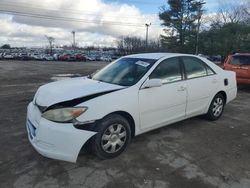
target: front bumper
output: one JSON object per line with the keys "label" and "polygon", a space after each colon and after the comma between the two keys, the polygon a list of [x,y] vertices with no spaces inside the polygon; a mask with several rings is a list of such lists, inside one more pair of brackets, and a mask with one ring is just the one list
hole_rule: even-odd
{"label": "front bumper", "polygon": [[42,155],[46,157],[72,162],[76,162],[79,153],[82,147],[92,136],[96,134],[96,132],[89,131],[77,129],[74,127],[72,123],[58,123],[47,120],[41,117],[41,114],[38,108],[32,103],[28,105],[26,126],[27,128],[29,141],[37,151]]}

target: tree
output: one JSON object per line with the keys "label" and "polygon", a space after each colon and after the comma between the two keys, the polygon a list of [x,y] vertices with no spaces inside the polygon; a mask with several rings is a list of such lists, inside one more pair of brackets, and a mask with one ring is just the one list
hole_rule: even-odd
{"label": "tree", "polygon": [[202,54],[212,55],[216,55],[221,54],[219,55],[225,56],[229,53],[233,51],[245,52],[249,52],[250,46],[250,15],[247,14],[250,9],[250,3],[248,3],[243,0],[239,0],[236,5],[229,1],[227,2],[219,2],[220,7],[218,11],[217,17],[214,17],[214,20],[211,21],[211,25],[207,30],[203,30],[200,35],[200,40],[199,44],[201,48]]}
{"label": "tree", "polygon": [[229,53],[233,51],[249,51],[250,47],[250,24],[246,24],[245,22],[240,22],[238,23],[227,23],[223,25],[218,24],[212,24],[210,29],[206,31],[202,31],[200,35],[200,42],[201,50],[203,54],[212,55],[217,55],[219,54],[225,56]]}
{"label": "tree", "polygon": [[10,49],[11,48],[10,44],[5,44],[0,47],[3,49]]}
{"label": "tree", "polygon": [[191,0],[168,0],[169,7],[163,6],[159,14],[159,18],[163,21],[162,25],[168,27],[164,30],[166,34],[161,36],[162,44],[166,47],[171,51],[186,52],[195,52],[195,43],[197,35],[197,26],[200,24],[196,24],[199,18],[200,20],[203,10],[202,11],[203,1]]}
{"label": "tree", "polygon": [[136,53],[149,52],[157,52],[162,51],[161,45],[159,40],[150,40],[147,47],[146,45],[145,47],[145,40],[141,40],[143,39],[136,37],[132,37],[126,36],[128,37],[123,37],[123,38],[117,41],[117,47],[118,49],[123,55],[128,54]]}
{"label": "tree", "polygon": [[244,0],[238,0],[236,4],[231,1],[219,1],[219,4],[218,17],[216,21],[222,23],[220,24],[233,23],[237,23],[246,21],[250,16],[250,2],[248,2]]}
{"label": "tree", "polygon": [[55,38],[45,35],[45,36],[48,41],[50,50],[50,54],[52,55],[53,42],[55,41]]}

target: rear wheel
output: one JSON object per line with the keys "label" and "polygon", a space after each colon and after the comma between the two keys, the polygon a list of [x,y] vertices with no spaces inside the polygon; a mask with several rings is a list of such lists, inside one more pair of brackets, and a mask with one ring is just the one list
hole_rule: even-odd
{"label": "rear wheel", "polygon": [[208,111],[206,115],[207,119],[212,120],[212,121],[216,120],[220,118],[223,112],[225,103],[225,99],[223,95],[219,93],[213,98],[213,99],[211,103]]}
{"label": "rear wheel", "polygon": [[126,148],[131,138],[131,130],[128,121],[123,117],[117,114],[113,114],[108,116],[102,120],[99,124],[96,129],[97,133],[94,137],[92,143],[92,149],[93,151],[99,158],[104,159],[114,158],[115,157],[122,153]]}

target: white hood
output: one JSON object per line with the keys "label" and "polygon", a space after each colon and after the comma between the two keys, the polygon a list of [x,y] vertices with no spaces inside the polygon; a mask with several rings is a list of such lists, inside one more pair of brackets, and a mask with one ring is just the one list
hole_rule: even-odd
{"label": "white hood", "polygon": [[103,92],[125,88],[122,86],[120,86],[89,79],[86,77],[82,77],[78,78],[73,78],[54,82],[44,85],[40,87],[35,95],[34,99],[35,103],[41,106],[48,107],[54,104],[61,102],[70,100],[81,97],[87,96],[98,93]]}

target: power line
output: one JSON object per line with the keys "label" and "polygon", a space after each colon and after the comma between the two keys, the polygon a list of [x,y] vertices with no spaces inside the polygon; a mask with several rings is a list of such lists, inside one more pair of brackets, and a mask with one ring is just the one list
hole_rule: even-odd
{"label": "power line", "polygon": [[56,16],[48,15],[39,14],[31,13],[26,13],[18,11],[8,10],[4,10],[0,9],[0,13],[1,12],[8,14],[20,16],[30,17],[34,18],[38,18],[52,20],[67,21],[76,22],[80,22],[92,24],[113,25],[129,26],[138,27],[144,27],[143,23],[138,25],[137,23],[125,22],[106,21],[100,20],[93,20],[81,19],[69,17]]}
{"label": "power line", "polygon": [[79,22],[87,23],[92,24],[100,24],[115,25],[128,26],[139,27],[143,27],[143,24],[138,25],[137,23],[123,22],[106,21],[100,20],[94,20],[80,19],[68,17],[54,16],[38,14],[30,13],[26,13],[17,11],[7,10],[1,10],[0,8],[0,12],[1,12],[12,15],[23,16],[27,17],[38,18],[52,20],[66,21]]}
{"label": "power line", "polygon": [[[155,3],[153,2],[148,2],[136,0],[126,0],[126,2],[124,3],[129,4],[139,4],[145,6],[143,5],[150,6],[155,5]],[[115,1],[112,1],[112,2],[108,1],[108,3],[114,3],[115,2],[116,3],[120,3],[120,4],[125,2],[121,2],[118,0]]]}
{"label": "power line", "polygon": [[[5,3],[0,3],[1,6],[7,6],[12,7],[33,9],[45,11],[52,11],[59,12],[64,11],[62,12],[67,12],[80,15],[100,16],[102,16],[97,14],[95,12],[85,11],[84,12],[80,10],[68,9],[60,8],[60,10],[56,9],[36,7],[38,6],[34,4],[30,4],[26,3],[25,4],[21,3],[17,3],[3,2]],[[143,17],[134,15],[126,16],[122,16],[118,15],[116,16],[107,16],[105,17],[115,18],[119,17],[120,18],[141,18]],[[150,16],[156,16],[159,14],[147,14],[148,18]]]}

